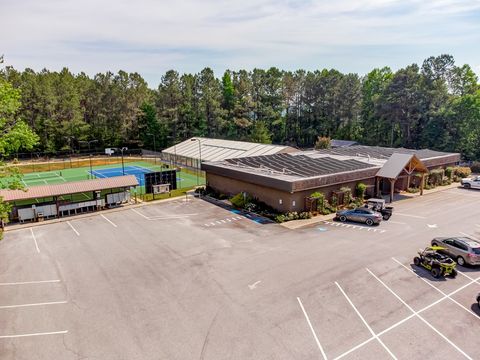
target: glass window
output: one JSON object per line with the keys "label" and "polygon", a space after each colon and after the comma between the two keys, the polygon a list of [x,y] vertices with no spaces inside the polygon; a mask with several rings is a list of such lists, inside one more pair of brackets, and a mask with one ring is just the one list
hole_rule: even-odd
{"label": "glass window", "polygon": [[472,248],[473,253],[477,255],[480,255],[480,248]]}
{"label": "glass window", "polygon": [[454,246],[456,246],[456,247],[465,251],[468,251],[468,247],[464,244],[456,240],[454,242]]}

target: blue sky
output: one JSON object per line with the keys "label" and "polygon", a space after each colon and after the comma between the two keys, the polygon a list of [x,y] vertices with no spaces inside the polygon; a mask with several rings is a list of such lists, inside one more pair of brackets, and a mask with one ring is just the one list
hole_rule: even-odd
{"label": "blue sky", "polygon": [[76,73],[82,71],[92,75],[98,72],[125,70],[139,72],[148,82],[151,87],[156,87],[164,73],[171,68],[181,72],[198,72],[209,65],[218,76],[225,70],[277,67],[285,70],[335,68],[341,71],[363,74],[376,67],[390,66],[394,70],[415,62],[420,64],[428,56],[446,53],[453,55],[459,65],[467,63],[480,75],[480,0],[299,0],[246,0],[238,1],[216,0],[135,0],[0,0],[0,53],[5,55],[5,64],[20,69],[26,68],[58,70],[66,66]]}

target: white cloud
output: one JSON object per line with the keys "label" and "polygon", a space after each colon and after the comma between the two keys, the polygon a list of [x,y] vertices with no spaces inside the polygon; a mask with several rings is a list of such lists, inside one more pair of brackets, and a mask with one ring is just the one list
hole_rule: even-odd
{"label": "white cloud", "polygon": [[84,70],[91,74],[102,71],[124,69],[128,71],[137,71],[148,76],[152,87],[165,70],[172,68],[182,71],[198,71],[205,66],[211,66],[218,72],[228,68],[279,66],[288,68],[337,67],[341,70],[364,72],[375,66],[389,65],[393,67],[421,60],[426,56],[449,52],[462,62],[476,62],[480,51],[473,45],[479,43],[480,4],[478,0],[329,0],[241,0],[180,0],[175,2],[162,0],[84,0],[80,1],[64,0],[0,0],[0,22],[5,30],[0,32],[0,53],[4,53],[7,63],[19,68],[30,67],[38,70],[44,67],[55,69],[67,66],[76,71]]}

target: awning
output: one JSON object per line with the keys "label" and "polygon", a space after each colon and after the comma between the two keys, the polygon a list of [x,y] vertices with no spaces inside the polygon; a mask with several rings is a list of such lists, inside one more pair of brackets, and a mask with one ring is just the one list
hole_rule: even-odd
{"label": "awning", "polygon": [[418,159],[416,155],[411,154],[393,153],[378,172],[375,176],[391,179],[397,179],[404,169],[406,173],[410,175],[414,172],[419,172],[426,173],[429,171],[422,162]]}
{"label": "awning", "polygon": [[69,182],[58,184],[34,186],[26,189],[25,191],[21,190],[0,190],[0,196],[3,200],[8,202],[38,198],[42,198],[60,196],[81,193],[119,188],[124,188],[140,185],[134,175],[128,175],[126,176],[119,176],[108,178],[103,178],[90,180],[86,180],[74,182]]}

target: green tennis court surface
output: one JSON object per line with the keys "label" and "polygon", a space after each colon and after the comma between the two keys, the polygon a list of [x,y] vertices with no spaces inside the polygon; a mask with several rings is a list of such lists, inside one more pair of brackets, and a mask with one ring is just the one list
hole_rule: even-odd
{"label": "green tennis court surface", "polygon": [[[118,176],[123,174],[122,168],[121,164],[113,164],[109,165],[93,166],[91,175],[89,166],[55,171],[28,173],[24,175],[22,182],[27,187],[42,185],[57,184],[61,183],[78,181],[105,177]],[[167,169],[159,165],[155,165],[148,162],[139,161],[137,162],[128,162],[125,166],[125,175],[131,174],[139,177],[139,172],[132,172],[128,169],[142,169],[143,174],[149,171],[155,172]],[[197,185],[197,176],[183,171],[177,172],[177,188],[187,188]],[[204,178],[199,176],[198,183],[204,185]]]}

